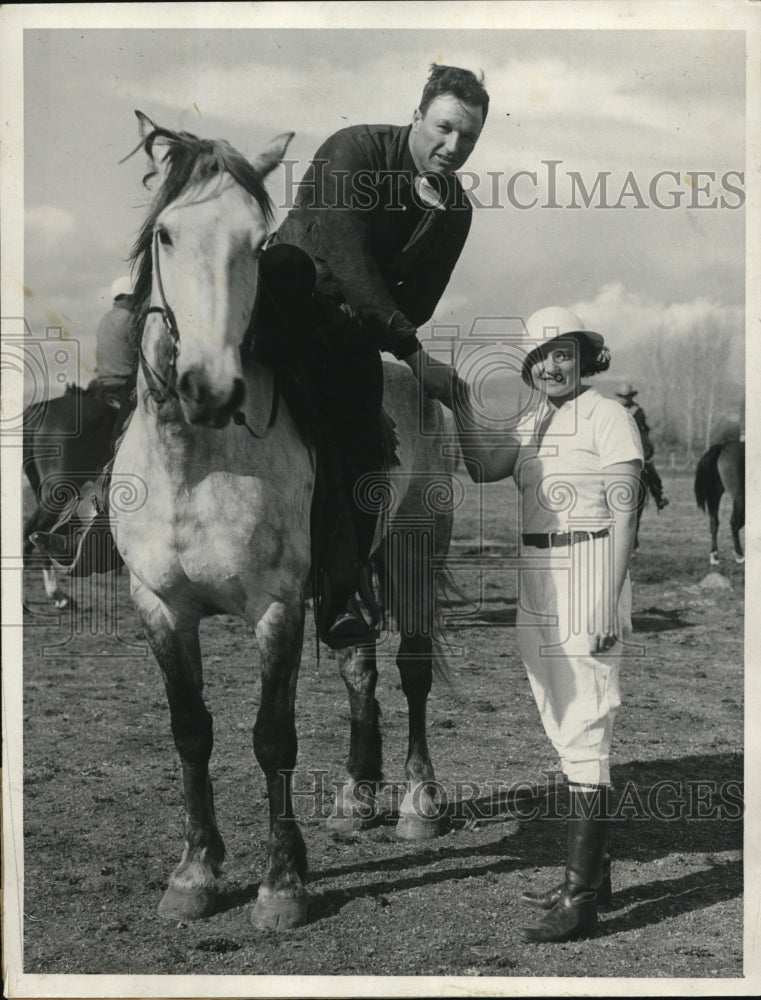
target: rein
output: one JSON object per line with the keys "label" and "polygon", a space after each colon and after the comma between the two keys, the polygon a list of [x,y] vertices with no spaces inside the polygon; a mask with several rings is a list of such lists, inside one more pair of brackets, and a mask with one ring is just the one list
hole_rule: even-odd
{"label": "rein", "polygon": [[[175,386],[176,380],[176,363],[180,348],[180,334],[175,315],[165,296],[160,267],[159,246],[159,229],[153,232],[152,257],[161,305],[149,307],[146,311],[146,317],[152,313],[160,314],[172,341],[172,353],[169,380],[161,375],[150,363],[144,353],[141,340],[139,348],[139,359],[142,371],[152,397],[158,402],[166,402],[169,398],[179,399]],[[277,372],[273,371],[273,389],[271,409],[268,422],[263,433],[259,434],[248,423],[241,408],[233,412],[232,419],[237,426],[243,426],[253,438],[262,439],[276,423],[278,415],[280,390]]]}

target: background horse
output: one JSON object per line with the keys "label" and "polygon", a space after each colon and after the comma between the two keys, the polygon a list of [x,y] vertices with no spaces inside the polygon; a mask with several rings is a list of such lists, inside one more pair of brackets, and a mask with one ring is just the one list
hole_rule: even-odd
{"label": "background horse", "polygon": [[700,509],[708,512],[711,538],[710,565],[719,565],[717,534],[719,523],[719,507],[722,495],[726,492],[732,498],[732,510],[730,521],[736,563],[744,563],[744,555],[739,534],[745,523],[745,442],[731,441],[714,445],[699,459],[694,484],[696,501]]}
{"label": "background horse", "polygon": [[109,457],[109,444],[117,417],[117,410],[97,394],[70,384],[62,396],[34,403],[26,408],[23,415],[23,455],[24,471],[34,494],[35,508],[25,523],[23,553],[25,566],[42,566],[46,593],[60,610],[69,606],[72,600],[58,585],[56,571],[50,559],[36,552],[29,537],[36,531],[50,531],[59,519],[78,504],[85,486],[96,479]]}
{"label": "background horse", "polygon": [[[253,731],[254,753],[265,774],[270,812],[269,859],[251,918],[258,927],[294,927],[307,919],[306,850],[293,813],[291,779],[297,752],[294,705],[310,576],[310,512],[314,483],[314,450],[304,439],[270,369],[241,356],[255,304],[259,256],[272,210],[262,180],[281,160],[292,134],[278,136],[252,165],[222,140],[213,142],[159,128],[139,113],[142,142],[160,184],[132,255],[137,265],[136,306],[145,315],[138,380],[138,406],[115,458],[111,495],[111,527],[130,574],[133,600],[164,678],[175,744],[182,764],[185,802],[184,850],[158,911],[171,919],[194,919],[213,912],[224,845],[216,824],[208,766],[212,747],[212,718],[204,703],[199,621],[220,612],[241,617],[252,627],[261,654],[261,700]],[[417,382],[405,366],[389,366],[385,405],[397,428],[399,464],[387,490],[368,482],[365,500],[384,508],[388,543],[378,540],[402,636],[397,659],[410,716],[405,796],[400,808],[400,833],[411,838],[436,833],[436,809],[428,788],[434,777],[426,740],[425,715],[435,652],[433,605],[438,581],[435,562],[447,553],[452,521],[451,482],[440,454],[441,408],[431,401],[419,402]],[[371,791],[381,776],[381,746],[375,690],[377,672],[374,646],[343,655],[340,668],[351,699],[351,735],[347,778],[338,795],[336,822],[360,825],[367,802],[356,786],[367,781]],[[115,504],[121,477],[139,477],[145,487],[140,502],[120,509]]]}

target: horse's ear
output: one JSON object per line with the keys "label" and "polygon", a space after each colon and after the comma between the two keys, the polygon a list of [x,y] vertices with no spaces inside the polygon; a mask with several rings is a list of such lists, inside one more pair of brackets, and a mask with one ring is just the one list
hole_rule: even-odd
{"label": "horse's ear", "polygon": [[142,140],[145,140],[148,134],[156,130],[157,126],[149,117],[139,110],[136,109],[134,112],[138,120],[139,126],[139,133]]}
{"label": "horse's ear", "polygon": [[[164,182],[166,173],[168,169],[167,155],[169,146],[169,140],[161,136],[152,142],[151,148],[148,156],[151,169],[151,187],[156,183],[160,184]],[[135,114],[138,120],[141,143],[152,133],[158,130],[156,123],[141,111],[136,109]]]}
{"label": "horse's ear", "polygon": [[256,157],[252,160],[252,164],[257,173],[262,177],[268,175],[281,161],[285,153],[287,148],[295,133],[291,132],[286,132],[277,136],[270,141],[265,149]]}

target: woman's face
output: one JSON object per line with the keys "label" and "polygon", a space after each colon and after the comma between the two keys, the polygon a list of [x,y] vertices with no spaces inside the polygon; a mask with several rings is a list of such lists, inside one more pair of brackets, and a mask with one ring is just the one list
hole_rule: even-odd
{"label": "woman's face", "polygon": [[550,399],[559,399],[575,393],[580,383],[579,345],[575,342],[571,340],[564,342],[559,342],[547,351],[546,355],[531,366],[531,375],[534,385]]}

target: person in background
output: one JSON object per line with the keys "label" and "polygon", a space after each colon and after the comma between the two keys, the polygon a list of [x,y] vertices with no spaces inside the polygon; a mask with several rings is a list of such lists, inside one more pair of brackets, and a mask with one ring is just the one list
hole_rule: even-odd
{"label": "person in background", "polygon": [[116,279],[111,285],[112,307],[100,320],[96,335],[96,375],[89,387],[102,391],[113,404],[121,408],[129,404],[129,398],[136,384],[139,344],[133,316],[133,293],[132,280],[128,275]]}
{"label": "person in background", "polygon": [[656,503],[659,512],[668,505],[669,501],[664,495],[662,481],[653,463],[654,449],[650,436],[650,431],[644,411],[639,404],[634,402],[634,398],[638,393],[629,382],[624,382],[619,385],[616,394],[621,403],[634,419],[640,432],[644,455],[644,464],[642,474],[643,481]]}
{"label": "person in background", "polygon": [[74,532],[62,530],[66,522],[60,524],[53,532],[36,532],[34,544],[37,551],[51,558],[61,570],[72,576],[84,577],[94,572],[105,572],[119,567],[121,560],[112,536],[105,507],[111,467],[118,442],[136,405],[136,386],[139,355],[139,336],[133,311],[133,286],[131,276],[121,276],[111,284],[112,306],[99,322],[96,334],[96,361],[95,376],[88,385],[88,390],[102,395],[118,412],[109,440],[111,457],[95,481],[91,497],[80,504],[76,515],[82,525]]}
{"label": "person in background", "polygon": [[606,863],[609,820],[610,746],[613,726],[620,703],[619,675],[625,638],[631,631],[631,591],[629,568],[634,538],[640,472],[643,461],[642,442],[632,415],[580,379],[607,370],[611,356],[600,334],[586,329],[580,318],[566,308],[550,307],[533,314],[527,321],[521,375],[533,397],[510,433],[496,434],[478,421],[469,401],[454,410],[465,466],[474,481],[485,484],[513,476],[520,494],[521,534],[517,636],[523,660],[545,732],[555,748],[568,783],[567,856],[564,881],[549,891],[523,894],[523,901],[545,911],[540,920],[520,930],[529,942],[562,942],[590,935],[597,926],[598,903],[608,902],[611,889]]}

